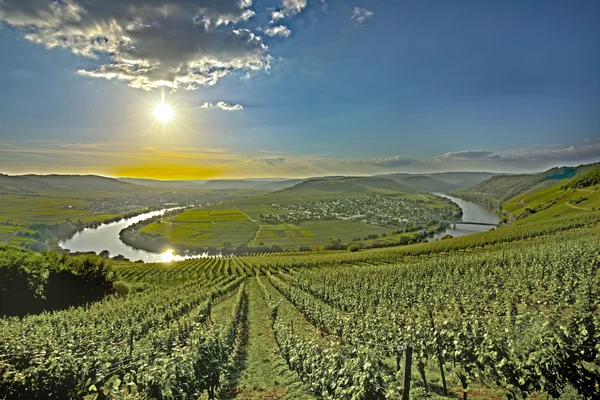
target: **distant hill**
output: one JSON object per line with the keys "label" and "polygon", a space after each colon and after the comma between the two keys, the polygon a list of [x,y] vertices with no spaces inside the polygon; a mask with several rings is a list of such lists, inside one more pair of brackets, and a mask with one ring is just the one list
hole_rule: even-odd
{"label": "distant hill", "polygon": [[470,187],[490,178],[498,174],[484,172],[450,172],[446,173],[417,174],[401,173],[376,175],[376,177],[391,179],[414,190],[425,192],[443,192],[454,189]]}
{"label": "distant hill", "polygon": [[122,182],[116,179],[93,175],[30,175],[12,176],[0,174],[0,194],[30,195],[35,194],[48,194],[59,195],[67,191],[72,192],[76,191],[88,195],[98,192],[106,192],[118,194],[123,194],[143,192],[145,189],[127,182]]}
{"label": "distant hill", "polygon": [[443,181],[424,175],[407,175],[400,177],[393,177],[389,178],[397,182],[410,188],[417,191],[428,192],[444,192],[455,188],[455,186]]}
{"label": "distant hill", "polygon": [[270,193],[266,196],[283,200],[295,201],[300,198],[305,199],[317,198],[319,199],[351,197],[368,196],[376,194],[385,195],[403,195],[416,192],[415,190],[390,179],[371,177],[345,177],[341,178],[334,178],[312,179],[307,180],[285,189]]}
{"label": "distant hill", "polygon": [[575,167],[558,167],[550,169],[546,171],[534,174],[504,175],[493,176],[489,179],[469,188],[454,190],[452,193],[467,200],[473,201],[492,209],[498,208],[501,204],[514,197],[525,192],[558,184],[563,183],[570,179],[580,176],[600,166],[600,163],[583,165]]}
{"label": "distant hill", "polygon": [[477,184],[493,177],[500,174],[496,173],[484,172],[445,172],[443,173],[435,173],[427,174],[426,176],[442,181],[453,186],[453,188],[464,188],[473,186]]}

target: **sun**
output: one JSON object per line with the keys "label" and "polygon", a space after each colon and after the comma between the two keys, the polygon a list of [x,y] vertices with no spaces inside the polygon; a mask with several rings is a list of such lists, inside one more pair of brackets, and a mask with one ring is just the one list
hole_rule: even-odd
{"label": "sun", "polygon": [[161,104],[156,105],[153,111],[153,114],[155,118],[159,121],[164,123],[169,121],[173,118],[174,112],[173,108],[168,104],[164,103],[159,103]]}

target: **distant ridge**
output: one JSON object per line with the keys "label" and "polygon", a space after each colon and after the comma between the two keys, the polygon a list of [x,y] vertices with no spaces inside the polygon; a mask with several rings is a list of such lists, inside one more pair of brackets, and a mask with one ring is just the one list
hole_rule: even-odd
{"label": "distant ridge", "polygon": [[443,192],[454,189],[470,187],[499,174],[486,172],[448,172],[446,173],[438,173],[418,174],[400,173],[376,175],[376,177],[388,178],[416,190],[426,192]]}

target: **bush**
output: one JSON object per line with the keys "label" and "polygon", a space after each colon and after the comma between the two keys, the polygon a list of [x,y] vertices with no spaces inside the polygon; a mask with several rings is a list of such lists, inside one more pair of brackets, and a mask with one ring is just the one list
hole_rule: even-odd
{"label": "bush", "polygon": [[360,250],[361,248],[362,247],[358,244],[352,244],[347,248],[352,252],[356,252]]}
{"label": "bush", "polygon": [[102,299],[106,294],[114,292],[114,274],[111,269],[111,262],[101,257],[94,255],[75,257],[70,257],[65,254],[59,255],[53,252],[42,255],[28,251],[7,247],[0,246],[0,316],[20,316],[46,311],[62,309]]}

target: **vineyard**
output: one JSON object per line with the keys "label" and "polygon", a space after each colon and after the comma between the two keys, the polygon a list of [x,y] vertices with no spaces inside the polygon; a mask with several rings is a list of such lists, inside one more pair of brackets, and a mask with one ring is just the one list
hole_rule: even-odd
{"label": "vineyard", "polygon": [[590,212],[575,216],[521,225],[456,239],[362,252],[296,253],[229,258],[203,258],[165,264],[122,263],[112,267],[120,282],[131,289],[127,294],[113,295],[88,306],[18,318],[0,319],[0,399],[117,399],[284,398],[361,399],[402,398],[407,392],[407,378],[412,380],[409,398],[559,398],[566,393],[574,398],[599,398],[600,392],[600,212]]}

